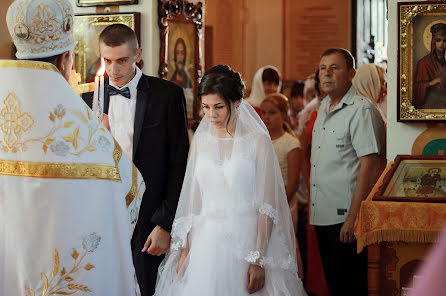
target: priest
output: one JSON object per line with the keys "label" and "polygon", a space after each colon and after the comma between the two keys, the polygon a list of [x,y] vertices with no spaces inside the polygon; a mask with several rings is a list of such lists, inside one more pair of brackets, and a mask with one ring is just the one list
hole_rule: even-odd
{"label": "priest", "polygon": [[72,67],[75,42],[73,38],[73,9],[69,0],[14,0],[7,13],[7,25],[17,50],[16,56],[19,60],[0,60],[0,295],[105,295],[109,296],[138,295],[139,291],[132,262],[130,241],[138,216],[142,196],[145,190],[141,175],[97,118],[68,84]]}

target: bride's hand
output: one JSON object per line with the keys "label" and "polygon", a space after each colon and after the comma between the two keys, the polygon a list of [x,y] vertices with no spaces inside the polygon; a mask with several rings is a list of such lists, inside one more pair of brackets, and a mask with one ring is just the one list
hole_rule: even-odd
{"label": "bride's hand", "polygon": [[258,265],[252,264],[249,266],[248,273],[248,287],[249,294],[252,294],[262,289],[265,283],[265,273],[264,269],[260,266]]}
{"label": "bride's hand", "polygon": [[181,270],[185,260],[186,260],[188,253],[188,249],[185,248],[181,250],[181,253],[177,268],[176,270],[177,274],[181,276],[183,274],[181,273],[180,275]]}

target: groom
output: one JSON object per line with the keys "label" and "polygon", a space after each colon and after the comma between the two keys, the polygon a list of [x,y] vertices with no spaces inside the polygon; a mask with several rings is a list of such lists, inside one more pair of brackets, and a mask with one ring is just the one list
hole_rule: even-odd
{"label": "groom", "polygon": [[[134,264],[142,296],[154,295],[158,267],[170,245],[170,233],[175,214],[185,172],[189,145],[188,139],[185,100],[182,89],[174,83],[154,77],[144,75],[136,65],[141,59],[142,48],[140,48],[135,34],[131,28],[121,24],[113,24],[104,29],[99,38],[100,53],[105,62],[106,70],[109,78],[106,82],[106,92],[104,102],[104,117],[103,122],[142,174],[147,187],[141,207],[139,217],[131,243]],[[91,94],[85,101],[91,100]]]}

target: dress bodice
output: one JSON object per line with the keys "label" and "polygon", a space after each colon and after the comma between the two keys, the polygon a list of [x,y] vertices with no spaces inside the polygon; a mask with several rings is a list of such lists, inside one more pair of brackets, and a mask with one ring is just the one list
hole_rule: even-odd
{"label": "dress bodice", "polygon": [[219,151],[213,151],[209,149],[202,149],[202,154],[197,158],[196,175],[201,194],[202,213],[213,213],[217,214],[240,213],[253,208],[253,203],[255,191],[254,184],[256,169],[254,156],[238,154],[232,151],[233,141],[229,139],[218,140]]}

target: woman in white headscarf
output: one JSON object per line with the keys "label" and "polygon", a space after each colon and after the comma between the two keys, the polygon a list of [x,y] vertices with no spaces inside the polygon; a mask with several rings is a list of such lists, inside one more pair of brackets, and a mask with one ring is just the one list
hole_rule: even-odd
{"label": "woman in white headscarf", "polygon": [[170,251],[160,267],[155,295],[164,296],[187,296],[204,295],[221,296],[234,295],[241,296],[250,294],[276,296],[305,295],[302,282],[298,279],[293,228],[280,169],[268,131],[259,117],[250,105],[242,99],[244,86],[239,74],[226,66],[219,65],[208,70],[201,81],[198,93],[205,115],[196,131],[191,147],[182,190],[171,234],[172,238]]}
{"label": "woman in white headscarf", "polygon": [[370,99],[370,100],[376,107],[381,114],[382,117],[385,123],[386,121],[386,88],[384,83],[385,81],[385,70],[375,64],[362,64],[356,71],[356,73],[352,81],[354,87],[358,93]]}
{"label": "woman in white headscarf", "polygon": [[380,113],[384,122],[383,145],[380,152],[380,171],[382,172],[385,168],[387,163],[386,156],[386,104],[387,92],[385,84],[385,70],[375,64],[362,64],[356,71],[356,73],[352,81],[353,86],[359,94],[369,99],[375,106]]}
{"label": "woman in white headscarf", "polygon": [[255,73],[252,83],[250,96],[247,98],[247,102],[252,105],[258,114],[261,115],[260,106],[263,100],[267,95],[280,92],[282,84],[279,70],[273,66],[269,65],[261,68]]}

